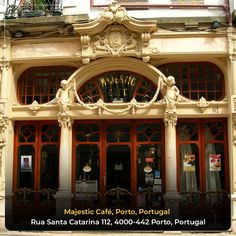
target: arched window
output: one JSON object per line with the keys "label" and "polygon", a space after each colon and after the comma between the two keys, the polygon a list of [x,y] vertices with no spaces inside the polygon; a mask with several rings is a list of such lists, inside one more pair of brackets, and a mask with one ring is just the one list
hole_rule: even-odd
{"label": "arched window", "polygon": [[211,63],[207,62],[179,62],[175,63],[171,63],[162,65],[157,68],[166,76],[170,76],[171,75],[175,77],[176,85],[179,89],[181,94],[186,97],[193,100],[198,100],[202,97],[209,101],[214,100],[218,101],[223,99],[225,94],[224,93],[224,76],[222,72],[219,67]]}
{"label": "arched window", "polygon": [[78,94],[81,100],[85,103],[93,103],[97,102],[100,98],[106,102],[130,102],[134,98],[139,102],[148,102],[154,97],[157,87],[153,82],[142,76],[132,72],[126,71],[111,71],[104,73],[95,77],[91,79],[81,86],[79,90],[78,89]]}
{"label": "arched window", "polygon": [[18,99],[21,104],[30,104],[36,100],[39,104],[46,103],[55,98],[56,93],[60,86],[60,81],[64,79],[68,79],[77,68],[66,66],[49,66],[47,67],[33,67],[26,70],[22,73],[18,81]]}

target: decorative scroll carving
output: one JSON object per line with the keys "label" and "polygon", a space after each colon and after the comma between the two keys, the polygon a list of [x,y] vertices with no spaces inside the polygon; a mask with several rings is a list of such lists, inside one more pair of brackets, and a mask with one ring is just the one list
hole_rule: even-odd
{"label": "decorative scroll carving", "polygon": [[209,101],[208,103],[204,97],[201,97],[198,103],[197,104],[197,105],[202,113],[204,113],[207,107],[209,106]]}
{"label": "decorative scroll carving", "polygon": [[124,26],[115,24],[114,25],[107,26],[109,27],[103,32],[105,33],[95,35],[94,40],[94,52],[99,51],[106,51],[110,52],[113,56],[117,56],[121,54],[124,51],[135,49],[137,48],[137,42],[136,37],[137,39],[137,34],[128,31]]}
{"label": "decorative scroll carving", "polygon": [[141,34],[142,46],[142,53],[143,57],[142,58],[144,62],[148,62],[150,59],[150,55],[149,57],[150,51],[149,44],[151,37],[150,33],[143,33]]}
{"label": "decorative scroll carving", "polygon": [[236,97],[234,94],[232,97],[232,113],[236,113]]}
{"label": "decorative scroll carving", "polygon": [[73,26],[76,33],[80,35],[81,49],[73,53],[74,56],[83,58],[82,59],[83,64],[89,64],[91,59],[107,56],[105,53],[109,53],[113,56],[118,56],[122,55],[129,56],[135,56],[142,59],[144,62],[148,62],[153,54],[159,53],[159,49],[150,47],[150,41],[152,37],[152,33],[156,31],[156,22],[152,21],[142,21],[129,17],[124,7],[120,7],[114,0],[111,5],[107,7],[101,15],[95,20],[84,25],[75,23]]}
{"label": "decorative scroll carving", "polygon": [[36,101],[32,102],[32,104],[27,107],[32,111],[33,115],[37,115],[36,114],[40,108],[40,107],[39,103],[35,100]]}
{"label": "decorative scroll carving", "polygon": [[149,42],[150,44],[151,34],[149,33],[143,33],[141,34],[130,31],[122,25],[118,24],[112,24],[107,27],[102,33],[97,34],[93,36],[85,35],[80,36],[81,44],[81,51],[77,51],[72,54],[75,56],[82,57],[83,64],[89,64],[92,57],[94,59],[98,57],[104,56],[104,52],[107,52],[111,54],[111,56],[132,55],[136,55],[136,57],[142,57],[143,62],[149,62],[151,55],[159,53],[159,49],[150,47]]}
{"label": "decorative scroll carving", "polygon": [[103,22],[104,21],[109,23],[116,22],[121,23],[121,22],[129,20],[130,18],[127,13],[124,7],[121,7],[119,4],[118,6],[116,1],[112,1],[112,3],[109,7],[105,9],[100,18],[99,21]]}
{"label": "decorative scroll carving", "polygon": [[92,49],[90,43],[91,40],[89,35],[82,35],[80,38],[82,47],[81,56],[82,56],[82,60],[83,64],[89,64],[90,62],[90,58],[91,58],[93,54]]}

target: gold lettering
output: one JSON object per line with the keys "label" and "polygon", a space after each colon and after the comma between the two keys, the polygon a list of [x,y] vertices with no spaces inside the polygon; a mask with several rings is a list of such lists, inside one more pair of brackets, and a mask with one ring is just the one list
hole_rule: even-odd
{"label": "gold lettering", "polygon": [[127,93],[128,89],[123,89],[123,96],[126,97],[127,95]]}
{"label": "gold lettering", "polygon": [[134,76],[131,81],[131,85],[130,83],[131,86],[135,86],[136,78]]}
{"label": "gold lettering", "polygon": [[104,87],[106,86],[106,81],[104,77],[102,77],[101,79],[100,77],[100,82],[103,88]]}

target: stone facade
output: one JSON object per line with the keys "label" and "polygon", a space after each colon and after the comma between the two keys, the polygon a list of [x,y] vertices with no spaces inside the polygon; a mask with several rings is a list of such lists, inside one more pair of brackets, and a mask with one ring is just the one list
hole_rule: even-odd
{"label": "stone facade", "polygon": [[[228,132],[229,165],[232,220],[231,232],[236,232],[236,173],[234,167],[236,162],[236,79],[236,32],[233,26],[223,26],[219,29],[210,29],[211,22],[205,22],[203,26],[199,26],[202,30],[194,29],[189,31],[183,23],[179,23],[177,28],[182,30],[173,30],[173,26],[169,23],[164,27],[160,27],[156,24],[156,20],[138,20],[131,17],[124,8],[114,2],[107,7],[97,19],[87,23],[79,23],[78,21],[60,17],[50,22],[31,20],[30,24],[23,24],[17,21],[6,23],[5,34],[1,37],[0,60],[1,69],[0,130],[0,216],[4,219],[4,202],[13,195],[12,189],[14,175],[13,170],[14,155],[13,151],[14,143],[14,122],[18,120],[57,120],[61,128],[59,162],[59,173],[66,173],[66,176],[59,174],[59,189],[55,197],[56,201],[64,208],[68,205],[71,197],[72,135],[71,127],[74,120],[90,117],[97,119],[158,119],[163,119],[165,126],[166,198],[171,201],[179,198],[176,177],[176,126],[179,118],[227,118]],[[153,98],[147,103],[140,103],[133,99],[129,103],[115,104],[107,104],[101,99],[92,104],[84,103],[77,93],[77,89],[91,78],[105,71],[125,70],[135,72],[148,78],[157,86],[157,90]],[[208,101],[203,97],[197,101],[188,99],[180,95],[178,89],[174,84],[174,78],[167,77],[156,68],[158,65],[179,61],[183,62],[206,61],[213,63],[223,70],[225,81],[225,97],[219,101]],[[62,64],[79,68],[67,80],[63,89],[55,99],[47,103],[40,104],[36,101],[29,105],[23,105],[19,103],[17,95],[17,80],[23,71],[30,67]],[[23,37],[14,38],[14,34],[19,31],[23,33]],[[159,92],[164,97],[156,103]],[[64,92],[68,94],[68,99],[59,95]]]}

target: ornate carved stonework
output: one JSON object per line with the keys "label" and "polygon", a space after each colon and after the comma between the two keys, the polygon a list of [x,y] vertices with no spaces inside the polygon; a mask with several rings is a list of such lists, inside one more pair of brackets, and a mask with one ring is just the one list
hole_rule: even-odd
{"label": "ornate carved stonework", "polygon": [[236,95],[233,95],[232,98],[232,113],[236,113]]}
{"label": "ornate carved stonework", "polygon": [[197,105],[202,113],[205,112],[206,109],[209,105],[209,101],[208,103],[204,97],[201,97],[198,103],[197,104]]}
{"label": "ornate carved stonework", "polygon": [[6,60],[2,60],[0,63],[1,71],[5,70],[4,69],[8,70],[10,67],[10,62]]}
{"label": "ornate carved stonework", "polygon": [[176,126],[177,122],[177,114],[175,113],[164,113],[164,117],[163,120],[166,126],[170,125],[172,126]]}
{"label": "ornate carved stonework", "polygon": [[81,57],[83,64],[88,64],[93,59],[103,57],[107,57],[107,53],[110,53],[110,56],[133,56],[141,59],[145,62],[149,61],[152,55],[159,53],[159,49],[150,47],[150,42],[152,35],[156,30],[156,22],[152,21],[145,21],[137,20],[128,16],[126,10],[115,2],[111,2],[113,3],[95,20],[86,24],[73,24],[75,32],[80,35],[81,49],[73,53],[74,56]]}
{"label": "ornate carved stonework", "polygon": [[98,51],[106,51],[110,52],[113,56],[117,56],[122,54],[122,52],[129,50],[137,50],[137,34],[128,31],[124,26],[115,24],[108,26],[108,27],[103,33],[95,35],[94,40],[93,48],[95,53]]}
{"label": "ornate carved stonework", "polygon": [[[5,131],[7,127],[9,119],[8,117],[4,116],[1,115],[0,118],[0,178],[2,178],[3,169],[2,171],[3,165],[2,167],[3,159],[2,152],[4,147],[6,144],[6,139],[5,135],[6,137]],[[4,184],[2,181],[0,188],[0,190],[4,189]]]}
{"label": "ornate carved stonework", "polygon": [[35,100],[32,104],[27,107],[32,111],[33,115],[37,115],[36,114],[40,108],[40,107],[39,103]]}
{"label": "ornate carved stonework", "polygon": [[72,122],[70,117],[66,115],[62,115],[58,117],[59,126],[65,128],[69,128],[71,127],[73,122]]}
{"label": "ornate carved stonework", "polygon": [[124,7],[122,7],[119,5],[117,5],[116,1],[112,1],[112,4],[107,8],[104,11],[99,19],[99,21],[103,22],[103,21],[111,23],[114,22],[123,23],[121,22],[126,21],[130,19],[130,18],[127,13]]}
{"label": "ornate carved stonework", "polygon": [[90,61],[90,59],[93,55],[92,48],[90,42],[91,40],[89,35],[82,35],[80,38],[82,47],[81,54],[83,62],[83,64],[88,64]]}

